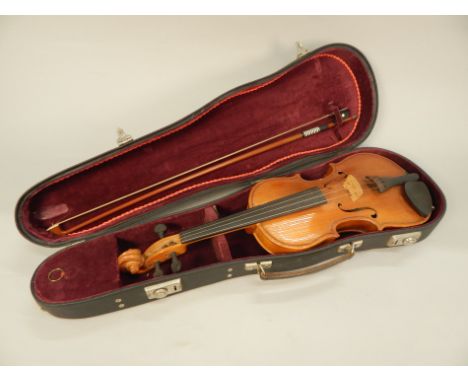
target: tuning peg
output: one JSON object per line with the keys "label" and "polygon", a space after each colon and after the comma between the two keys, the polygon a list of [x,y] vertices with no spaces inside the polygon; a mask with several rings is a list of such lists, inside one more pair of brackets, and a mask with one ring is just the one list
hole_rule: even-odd
{"label": "tuning peg", "polygon": [[171,254],[171,269],[173,273],[176,273],[180,271],[182,265],[176,253],[174,252],[172,253]]}
{"label": "tuning peg", "polygon": [[158,260],[155,264],[155,266],[153,274],[154,277],[158,277],[164,275],[164,274],[160,266],[160,262]]}
{"label": "tuning peg", "polygon": [[161,224],[157,224],[154,228],[154,232],[162,239],[164,236],[164,234],[167,230],[167,226],[165,224],[159,223]]}

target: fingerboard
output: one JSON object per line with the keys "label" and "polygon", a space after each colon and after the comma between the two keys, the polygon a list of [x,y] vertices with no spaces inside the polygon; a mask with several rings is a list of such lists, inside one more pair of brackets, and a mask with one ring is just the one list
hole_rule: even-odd
{"label": "fingerboard", "polygon": [[244,228],[254,224],[269,220],[326,203],[327,201],[320,189],[315,187],[272,201],[247,209],[246,210],[217,220],[213,222],[207,223],[181,232],[180,236],[182,243],[188,243],[198,241]]}

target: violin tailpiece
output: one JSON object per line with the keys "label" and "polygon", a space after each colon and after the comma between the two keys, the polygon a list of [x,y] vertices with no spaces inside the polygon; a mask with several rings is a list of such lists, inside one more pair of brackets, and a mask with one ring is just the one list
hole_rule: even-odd
{"label": "violin tailpiece", "polygon": [[419,175],[415,173],[409,173],[398,177],[390,177],[368,176],[366,177],[366,181],[368,186],[373,189],[377,191],[382,193],[395,186],[403,184],[410,181],[415,181],[419,179]]}

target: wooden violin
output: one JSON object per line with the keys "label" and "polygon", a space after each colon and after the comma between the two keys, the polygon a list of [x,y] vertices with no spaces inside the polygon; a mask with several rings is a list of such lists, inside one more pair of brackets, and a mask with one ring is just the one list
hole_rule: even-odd
{"label": "wooden violin", "polygon": [[192,243],[207,239],[215,236],[243,229],[252,234],[263,248],[272,255],[304,251],[320,244],[335,240],[344,232],[366,232],[381,231],[388,228],[417,226],[429,220],[432,210],[432,199],[426,184],[420,181],[418,174],[408,173],[396,163],[381,155],[370,153],[358,153],[349,156],[339,162],[330,164],[327,172],[322,178],[314,180],[303,179],[300,175],[272,178],[258,182],[250,191],[247,209],[212,222],[190,228],[179,233],[162,238],[151,245],[143,253],[138,249],[130,249],[122,253],[118,258],[119,270],[134,274],[142,274],[159,267],[160,263],[184,254]]}

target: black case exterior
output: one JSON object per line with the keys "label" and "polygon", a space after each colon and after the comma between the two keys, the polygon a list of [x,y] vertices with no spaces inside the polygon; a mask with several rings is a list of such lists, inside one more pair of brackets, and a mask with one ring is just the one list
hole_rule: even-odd
{"label": "black case exterior", "polygon": [[[149,298],[145,289],[149,287],[155,290],[163,288],[165,284],[178,279],[182,289],[181,292],[237,277],[248,275],[255,275],[259,272],[257,267],[247,271],[246,265],[256,263],[260,264],[265,261],[265,257],[252,258],[216,264],[205,268],[182,272],[176,275],[169,275],[157,281],[151,280],[81,301],[61,304],[49,304],[37,299],[32,288],[33,295],[38,303],[43,309],[56,316],[64,318],[84,318],[112,312],[153,301],[159,298]],[[343,256],[352,257],[345,252],[341,248],[347,251],[354,242],[364,241],[357,251],[387,247],[393,235],[398,235],[412,233],[421,234],[419,241],[426,238],[439,222],[436,221],[422,229],[400,230],[391,234],[384,232],[363,235],[359,238],[355,237],[350,241],[338,241],[320,249],[294,254],[275,256],[271,258],[271,266],[266,271],[270,273],[292,271],[297,271],[303,268],[330,262]],[[175,296],[177,293],[166,297]]]}
{"label": "black case exterior", "polygon": [[[337,240],[330,244],[299,253],[266,257],[244,258],[214,264],[164,276],[155,280],[149,280],[125,286],[113,291],[77,301],[66,303],[48,303],[39,298],[31,287],[33,296],[41,307],[55,316],[67,318],[77,318],[88,317],[120,310],[162,298],[171,297],[194,288],[245,275],[259,275],[263,278],[285,277],[311,273],[349,258],[357,251],[408,244],[414,241],[405,242],[398,238],[416,237],[416,242],[426,238],[439,222],[445,212],[445,199],[440,189],[435,185],[435,191],[439,196],[439,207],[442,211],[438,217],[420,227],[362,234]],[[258,178],[215,187],[188,197],[174,203],[170,203],[149,212],[87,236],[86,240],[113,233],[171,215],[207,205],[251,186]],[[132,145],[176,128],[195,115],[200,114],[218,100],[258,82],[264,81],[276,75],[319,51],[329,47],[343,47],[353,51],[366,63],[374,86],[375,82],[370,66],[363,55],[356,48],[343,44],[333,44],[308,53],[284,68],[271,75],[229,91],[188,116],[163,129],[147,135],[137,140]],[[311,167],[347,152],[366,150],[354,147],[304,158],[275,170],[264,177],[287,175]],[[56,179],[73,170],[84,166],[98,159],[112,155],[122,149],[117,148],[70,168],[47,179],[27,191],[18,202],[16,217],[18,229],[29,240],[45,246],[58,246],[64,243],[56,244],[45,242],[28,233],[21,223],[21,206],[28,194],[43,183]],[[361,142],[367,137],[373,127],[377,113],[376,101],[372,122]],[[167,286],[175,283],[177,287],[169,295]],[[71,239],[67,244],[72,244],[83,239]],[[375,87],[375,97],[377,98],[377,91]],[[68,250],[66,248],[56,253]]]}

